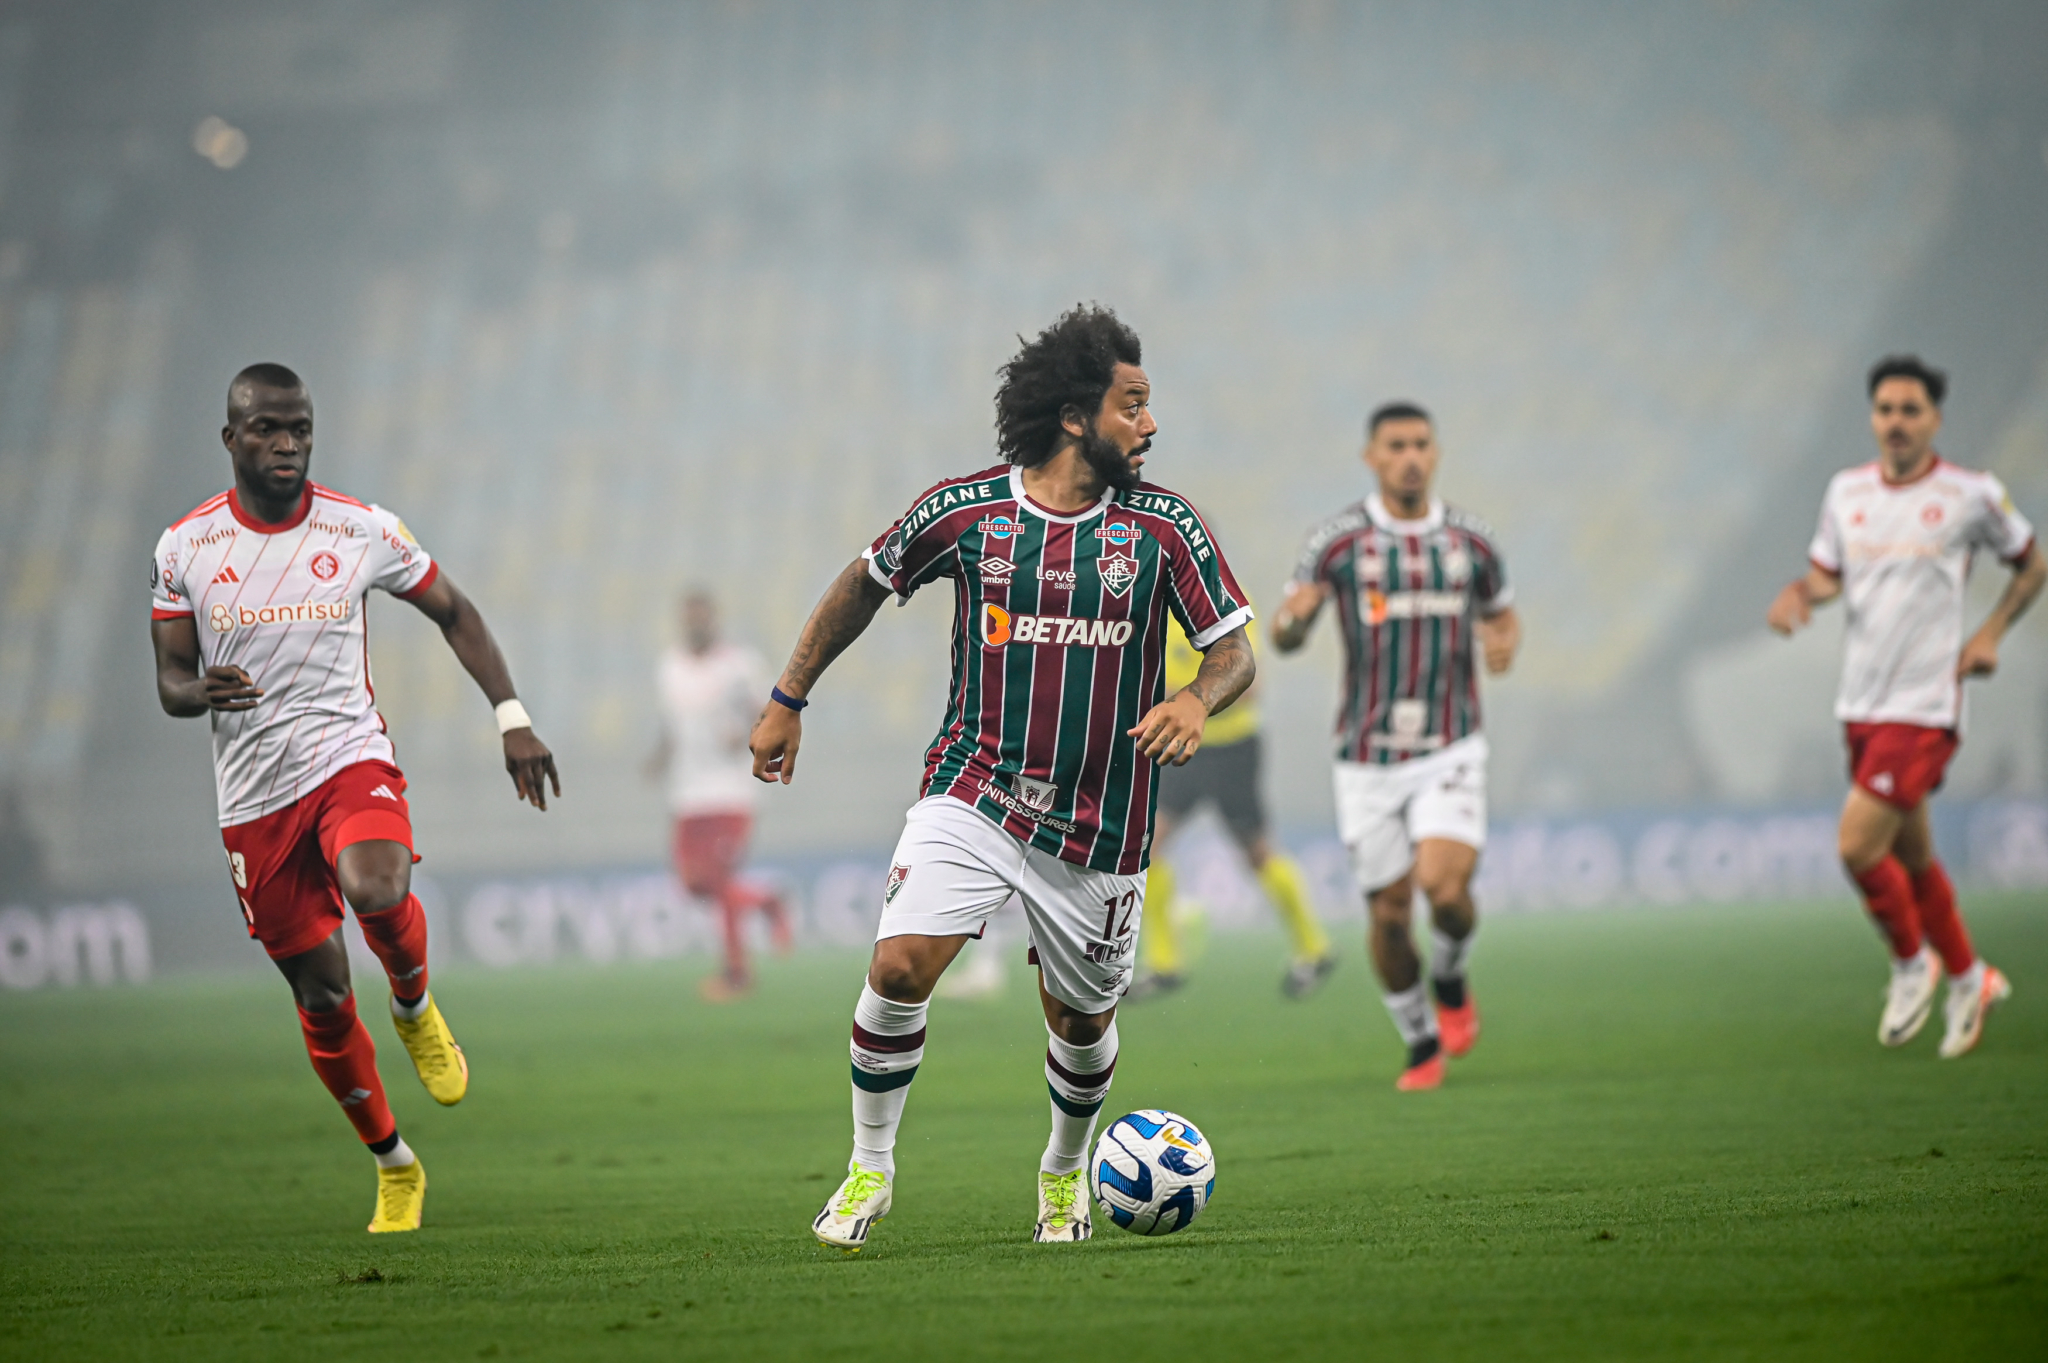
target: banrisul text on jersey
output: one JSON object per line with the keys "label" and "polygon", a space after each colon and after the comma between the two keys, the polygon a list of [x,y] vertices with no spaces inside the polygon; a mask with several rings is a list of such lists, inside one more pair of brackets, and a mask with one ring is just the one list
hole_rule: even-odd
{"label": "banrisul text on jersey", "polygon": [[1473,642],[1473,621],[1505,610],[1513,600],[1491,531],[1475,517],[1433,500],[1427,516],[1411,522],[1394,518],[1376,493],[1313,529],[1293,574],[1296,582],[1328,584],[1342,629],[1346,653],[1345,683],[1336,723],[1337,759],[1391,764],[1434,751],[1480,730],[1480,712]]}
{"label": "banrisul text on jersey", "polygon": [[265,694],[254,710],[211,712],[220,823],[225,827],[245,823],[299,801],[344,767],[367,761],[395,762],[395,753],[375,704],[367,656],[365,610],[371,588],[414,601],[430,588],[439,570],[395,514],[309,483],[296,514],[282,524],[266,524],[246,515],[234,490],[210,499],[161,534],[150,569],[153,619],[194,618],[203,664],[241,666]]}
{"label": "banrisul text on jersey", "polygon": [[1001,466],[929,490],[866,553],[872,575],[904,600],[936,578],[954,579],[956,600],[949,699],[944,722],[927,753],[923,792],[959,798],[1021,840],[1072,863],[1118,874],[1137,874],[1148,864],[1157,770],[1127,733],[1164,695],[1164,655],[1169,611],[1200,649],[1252,618],[1245,598],[1197,512],[1183,497],[1146,483],[1131,491],[1110,489],[1092,509],[1073,515],[1057,515],[1030,502],[1014,469]]}

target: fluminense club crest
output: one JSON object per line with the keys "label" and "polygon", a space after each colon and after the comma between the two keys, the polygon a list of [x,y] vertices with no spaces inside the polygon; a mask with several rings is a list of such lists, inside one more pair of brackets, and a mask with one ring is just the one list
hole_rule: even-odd
{"label": "fluminense club crest", "polygon": [[1038,813],[1050,813],[1057,799],[1058,789],[1056,784],[1019,776],[1017,780],[1019,798],[1026,807]]}
{"label": "fluminense club crest", "polygon": [[1112,554],[1098,559],[1097,569],[1103,585],[1111,594],[1121,597],[1127,593],[1138,576],[1138,562],[1128,555]]}
{"label": "fluminense club crest", "polygon": [[885,906],[893,901],[907,879],[911,867],[901,864],[892,864],[887,877],[884,900]]}

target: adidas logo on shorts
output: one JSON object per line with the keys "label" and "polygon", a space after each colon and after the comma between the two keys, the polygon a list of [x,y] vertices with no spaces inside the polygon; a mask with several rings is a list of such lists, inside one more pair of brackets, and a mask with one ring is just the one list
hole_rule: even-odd
{"label": "adidas logo on shorts", "polygon": [[385,785],[380,784],[369,793],[373,797],[380,797],[396,801],[398,797]]}

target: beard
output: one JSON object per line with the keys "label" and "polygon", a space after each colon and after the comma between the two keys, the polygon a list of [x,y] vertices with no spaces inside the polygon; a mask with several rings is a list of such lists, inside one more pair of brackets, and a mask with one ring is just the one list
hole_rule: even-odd
{"label": "beard", "polygon": [[1091,432],[1081,436],[1080,449],[1084,463],[1108,485],[1122,491],[1135,490],[1141,482],[1141,471],[1131,463],[1131,455],[1141,455],[1151,448],[1151,440],[1145,440],[1128,456],[1113,443]]}

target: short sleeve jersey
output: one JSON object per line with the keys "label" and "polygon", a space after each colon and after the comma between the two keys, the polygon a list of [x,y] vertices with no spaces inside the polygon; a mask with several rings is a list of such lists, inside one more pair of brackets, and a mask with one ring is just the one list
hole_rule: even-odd
{"label": "short sleeve jersey", "polygon": [[1017,472],[1005,464],[929,489],[866,553],[872,575],[904,601],[926,583],[950,578],[955,598],[951,680],[945,717],[927,752],[922,793],[960,799],[1026,843],[1074,864],[1117,874],[1137,874],[1147,866],[1156,796],[1156,768],[1127,733],[1164,695],[1166,619],[1177,619],[1200,651],[1251,618],[1249,606],[1202,519],[1183,497],[1153,485],[1107,490],[1096,506],[1075,515],[1056,514],[1029,501]]}
{"label": "short sleeve jersey", "polygon": [[1377,493],[1316,526],[1306,539],[1293,582],[1330,586],[1345,650],[1345,675],[1335,727],[1338,760],[1390,764],[1432,752],[1480,730],[1480,705],[1474,650],[1474,621],[1506,610],[1514,601],[1492,531],[1474,516],[1433,499],[1426,515],[1413,521],[1394,518]]}
{"label": "short sleeve jersey", "polygon": [[2024,558],[2035,536],[1996,476],[1937,460],[1926,474],[1908,484],[1887,484],[1877,463],[1838,472],[1829,483],[1809,557],[1814,564],[1842,578],[1847,631],[1835,716],[1844,722],[1894,722],[1937,728],[1962,727],[1962,687],[1954,672],[1962,643],[1966,583],[1975,554],[1982,549],[2012,563]]}
{"label": "short sleeve jersey", "polygon": [[663,725],[669,743],[668,804],[672,815],[750,812],[760,785],[752,776],[748,737],[769,689],[759,654],[734,644],[719,644],[699,655],[679,646],[664,653],[657,670]]}
{"label": "short sleeve jersey", "polygon": [[394,761],[394,750],[375,704],[368,660],[365,609],[372,587],[412,600],[430,588],[439,570],[396,515],[309,483],[296,516],[282,524],[266,525],[244,512],[233,490],[210,499],[162,533],[151,566],[152,617],[195,618],[202,666],[231,665],[241,667],[264,693],[253,710],[211,713],[220,824],[239,825],[297,802],[345,766],[368,760]]}

